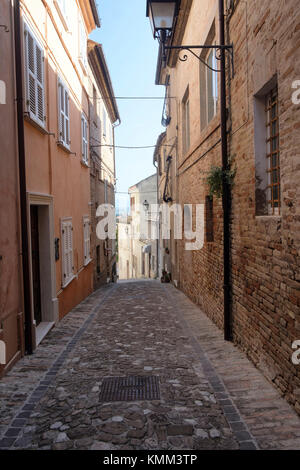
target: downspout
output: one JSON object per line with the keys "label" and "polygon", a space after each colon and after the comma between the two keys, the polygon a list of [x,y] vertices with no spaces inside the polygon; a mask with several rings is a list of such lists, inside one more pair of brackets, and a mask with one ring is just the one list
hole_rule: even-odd
{"label": "downspout", "polygon": [[23,276],[25,331],[25,349],[28,354],[32,354],[33,348],[32,315],[31,317],[32,307],[31,300],[30,277],[31,277],[29,259],[28,219],[27,206],[26,179],[25,150],[24,124],[23,111],[23,84],[22,80],[23,72],[22,66],[23,62],[22,57],[21,36],[20,13],[20,0],[15,0],[14,13],[15,53],[16,90],[17,114],[18,143],[19,171],[20,199],[21,221],[22,247],[22,260]]}
{"label": "downspout", "polygon": [[167,161],[168,164],[166,174],[165,181],[165,185],[163,195],[163,201],[166,203],[172,202],[172,197],[168,196],[167,198],[167,187],[169,180],[169,175],[170,167],[172,160],[172,156],[168,156],[166,161]]}
{"label": "downspout", "polygon": [[[221,76],[221,135],[222,157],[223,183],[222,199],[223,209],[223,252],[224,274],[224,339],[228,341],[232,341],[232,322],[231,299],[231,248],[230,225],[231,203],[231,189],[226,177],[226,172],[229,168],[228,161],[227,125],[226,89],[226,70],[225,49],[221,49],[220,54]],[[225,28],[224,5],[224,0],[219,0],[219,24],[220,46],[225,45]]]}
{"label": "downspout", "polygon": [[[159,278],[159,232],[160,234],[159,220],[157,225],[156,223],[156,230],[158,230],[158,235],[156,239],[156,278]],[[156,177],[157,183],[157,195],[156,193],[157,201],[157,206],[159,203],[159,171],[158,164],[154,164],[158,162],[156,161],[153,162],[153,163],[156,169],[156,171],[157,179]]]}

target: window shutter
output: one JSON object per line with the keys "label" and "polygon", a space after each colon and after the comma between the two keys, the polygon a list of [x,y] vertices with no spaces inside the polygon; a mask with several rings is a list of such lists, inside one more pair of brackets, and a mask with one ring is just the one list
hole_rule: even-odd
{"label": "window shutter", "polygon": [[44,54],[43,50],[39,45],[27,26],[25,29],[26,73],[27,97],[27,109],[31,118],[35,120],[39,124],[44,127],[45,123],[44,102]]}
{"label": "window shutter", "polygon": [[85,139],[86,149],[86,162],[88,165],[88,124],[86,119],[85,122],[85,137],[86,141]]}
{"label": "window shutter", "polygon": [[67,267],[67,251],[68,247],[67,242],[67,225],[66,223],[62,223],[62,251],[63,249],[62,256],[62,283],[63,285],[66,283],[67,279],[68,268]]}
{"label": "window shutter", "polygon": [[65,109],[65,130],[66,138],[65,142],[68,147],[70,144],[70,129],[69,110],[69,94],[67,90],[65,88],[64,91]]}
{"label": "window shutter", "polygon": [[65,146],[65,147],[69,148],[70,144],[70,126],[69,103],[69,95],[68,91],[60,79],[58,85],[58,109],[59,131],[59,142]]}
{"label": "window shutter", "polygon": [[85,129],[84,122],[84,118],[82,115],[81,120],[81,124],[82,140],[82,159],[85,160],[85,144],[84,135]]}
{"label": "window shutter", "polygon": [[90,258],[90,222],[88,218],[84,218],[83,221],[83,228],[84,248],[84,264],[86,264],[89,262]]}
{"label": "window shutter", "polygon": [[36,56],[36,75],[37,97],[37,116],[39,120],[44,125],[44,55],[43,50],[39,47],[37,42],[35,46]]}
{"label": "window shutter", "polygon": [[69,222],[68,227],[68,270],[69,278],[72,277],[73,273],[73,233],[72,222]]}
{"label": "window shutter", "polygon": [[26,30],[26,63],[27,71],[26,69],[27,75],[27,105],[28,111],[34,115],[36,115],[36,88],[35,65],[35,42],[33,37],[27,28]]}
{"label": "window shutter", "polygon": [[84,163],[88,164],[88,124],[86,119],[84,115],[82,114],[81,120],[82,140],[82,159],[84,162]]}
{"label": "window shutter", "polygon": [[65,138],[64,131],[65,126],[64,117],[64,109],[63,90],[63,86],[61,82],[59,80],[58,87],[58,104],[59,124],[59,142],[63,142]]}
{"label": "window shutter", "polygon": [[73,276],[73,236],[72,221],[62,221],[62,251],[63,249],[62,258],[62,266],[63,270],[62,271],[63,275],[62,284],[65,285]]}

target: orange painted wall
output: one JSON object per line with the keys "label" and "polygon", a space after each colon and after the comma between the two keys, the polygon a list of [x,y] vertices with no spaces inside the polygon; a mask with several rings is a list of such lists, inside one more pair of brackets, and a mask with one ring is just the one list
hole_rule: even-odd
{"label": "orange painted wall", "polygon": [[[83,110],[88,118],[87,78],[78,60],[79,53],[77,46],[79,42],[78,19],[81,13],[75,0],[72,15],[72,20],[69,26],[71,33],[66,31],[53,3],[49,1],[50,9],[48,13],[42,1],[23,0],[23,17],[33,31],[44,48],[45,60],[45,100],[46,128],[48,132],[56,135],[49,135],[44,133],[30,122],[25,121],[27,188],[28,192],[47,194],[53,196],[54,204],[54,225],[53,244],[54,248],[54,238],[59,238],[61,243],[61,218],[72,217],[73,231],[74,272],[75,278],[67,287],[62,289],[62,262],[60,245],[60,258],[56,263],[56,290],[59,301],[59,317],[61,318],[83,299],[92,292],[92,270],[89,265],[84,268],[83,216],[90,216],[90,183],[89,168],[81,162],[81,114]],[[70,153],[58,146],[58,76],[64,81],[70,93],[70,134],[71,140]]]}

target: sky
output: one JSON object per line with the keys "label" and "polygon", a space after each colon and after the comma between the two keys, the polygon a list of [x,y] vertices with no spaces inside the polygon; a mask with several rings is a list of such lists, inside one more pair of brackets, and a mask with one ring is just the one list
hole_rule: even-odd
{"label": "sky", "polygon": [[[101,28],[93,32],[90,38],[102,44],[116,97],[132,97],[136,96],[147,97],[164,97],[164,87],[155,85],[155,78],[158,50],[158,43],[153,38],[149,20],[146,16],[146,0],[97,0],[98,10],[101,22]],[[115,146],[155,146],[159,134],[164,131],[161,122],[163,104],[163,100],[117,100],[121,124],[115,131]],[[127,193],[129,187],[156,172],[153,162],[154,148],[148,149],[116,149],[117,197],[121,206],[127,196],[120,193]]]}

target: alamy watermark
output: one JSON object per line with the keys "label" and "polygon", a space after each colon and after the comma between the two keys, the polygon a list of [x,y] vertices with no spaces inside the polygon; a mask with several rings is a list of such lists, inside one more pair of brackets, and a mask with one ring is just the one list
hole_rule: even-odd
{"label": "alamy watermark", "polygon": [[292,95],[292,100],[293,104],[298,105],[300,104],[300,80],[295,80],[292,84],[292,89],[293,89],[297,90],[293,92]]}
{"label": "alamy watermark", "polygon": [[[135,215],[131,223],[131,229],[129,233],[121,232],[118,239],[145,239],[153,241],[161,238],[165,240],[171,240],[171,230],[174,239],[179,240],[185,239],[185,249],[189,251],[194,250],[201,250],[204,245],[204,204],[186,204],[182,206],[179,204],[174,204],[170,206],[166,204],[151,204],[146,212],[143,205],[138,205],[135,209]],[[108,239],[116,240],[116,218],[114,206],[107,204],[103,204],[97,207],[96,216],[101,218],[96,227],[96,234],[99,240],[104,240]]]}
{"label": "alamy watermark", "polygon": [[4,341],[0,340],[0,365],[5,365],[6,363],[6,345]]}
{"label": "alamy watermark", "polygon": [[295,365],[300,365],[300,340],[295,340],[292,345],[292,349],[293,349],[297,350],[292,354],[292,363]]}
{"label": "alamy watermark", "polygon": [[0,104],[6,104],[6,85],[4,81],[2,80],[0,80]]}

